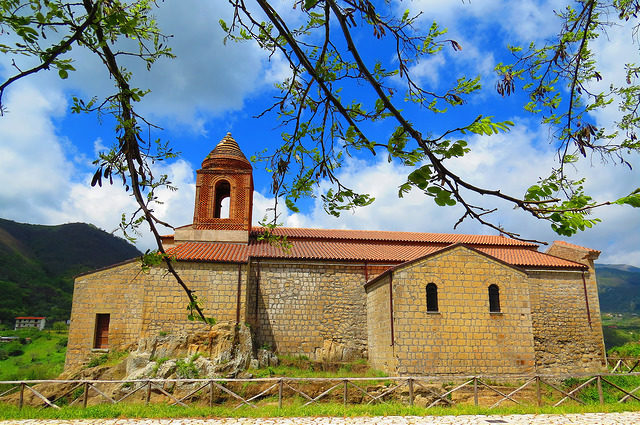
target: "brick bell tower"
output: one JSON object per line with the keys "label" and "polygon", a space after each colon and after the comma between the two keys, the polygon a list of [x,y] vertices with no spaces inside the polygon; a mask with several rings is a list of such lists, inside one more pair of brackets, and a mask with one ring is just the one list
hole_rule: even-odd
{"label": "brick bell tower", "polygon": [[195,202],[193,224],[176,229],[175,236],[176,242],[185,241],[196,241],[248,243],[252,219],[253,188],[252,167],[231,135],[227,134],[202,162],[202,168],[197,170]]}

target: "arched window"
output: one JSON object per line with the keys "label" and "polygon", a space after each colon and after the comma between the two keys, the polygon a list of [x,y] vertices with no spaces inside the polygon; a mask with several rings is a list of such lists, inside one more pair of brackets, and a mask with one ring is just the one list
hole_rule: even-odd
{"label": "arched window", "polygon": [[229,218],[230,206],[230,183],[224,180],[222,180],[216,183],[215,188],[214,218]]}
{"label": "arched window", "polygon": [[499,288],[497,285],[493,284],[488,287],[489,299],[489,308],[490,312],[499,312],[501,311],[500,307]]}
{"label": "arched window", "polygon": [[437,285],[433,283],[429,283],[426,287],[426,294],[427,312],[438,312],[438,304]]}

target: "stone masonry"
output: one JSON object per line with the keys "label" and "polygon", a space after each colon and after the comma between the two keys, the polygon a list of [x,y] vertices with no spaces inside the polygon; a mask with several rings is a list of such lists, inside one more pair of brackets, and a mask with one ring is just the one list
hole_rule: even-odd
{"label": "stone masonry", "polygon": [[[347,361],[362,357],[368,358],[372,366],[392,374],[495,374],[596,372],[603,369],[605,356],[593,262],[600,252],[563,242],[555,242],[546,253],[538,252],[538,245],[497,235],[468,235],[404,232],[278,228],[270,235],[266,229],[252,227],[253,184],[252,166],[229,133],[207,156],[198,171],[193,223],[175,229],[175,234],[162,236],[162,242],[187,286],[194,291],[206,315],[229,324],[249,324],[257,349],[266,345],[280,354],[303,355],[318,361]],[[133,349],[140,339],[171,333],[202,330],[206,325],[187,319],[188,297],[161,264],[144,273],[139,262],[134,260],[76,277],[65,368],[80,366],[98,352]],[[284,251],[270,236],[290,238],[291,246]],[[427,286],[437,294],[437,306],[427,303]]]}
{"label": "stone masonry", "polygon": [[257,260],[253,262],[248,294],[248,320],[254,327],[258,344],[270,347],[283,354],[301,354],[317,360],[349,360],[366,357],[367,347],[365,296],[364,287],[366,276],[373,277],[390,266],[367,266],[366,275],[363,264],[308,263],[302,262]]}
{"label": "stone masonry", "polygon": [[[405,374],[480,373],[525,373],[534,371],[534,355],[529,289],[525,273],[464,247],[458,247],[396,269],[386,279],[386,285],[381,284],[368,288],[369,311],[376,316],[369,321],[369,340],[391,340],[393,358],[389,359],[388,348],[381,347],[386,354],[379,356],[371,352],[373,366],[387,370],[394,364],[397,373]],[[436,283],[438,290],[438,312],[427,312],[425,288],[428,283]],[[499,286],[501,310],[498,314],[489,312],[488,287],[491,283]],[[380,320],[393,321],[393,334],[388,336],[381,334],[390,330],[391,326],[380,326]],[[393,293],[392,302],[388,297],[390,285]],[[380,297],[375,293],[384,289],[385,294]],[[381,318],[379,311],[385,311]]]}

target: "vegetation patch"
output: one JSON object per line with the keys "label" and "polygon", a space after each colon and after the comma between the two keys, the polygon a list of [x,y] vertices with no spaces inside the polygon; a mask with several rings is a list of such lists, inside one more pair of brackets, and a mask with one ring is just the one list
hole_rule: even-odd
{"label": "vegetation patch", "polygon": [[269,366],[262,368],[250,369],[246,372],[257,378],[272,377],[326,378],[367,377],[388,377],[386,373],[369,367],[366,359],[360,359],[350,362],[320,362],[312,361],[306,356],[289,356],[283,355],[278,357],[280,363],[276,366]]}
{"label": "vegetation patch", "polygon": [[247,417],[295,417],[318,416],[346,416],[350,417],[369,416],[413,415],[417,416],[470,415],[548,414],[611,412],[636,411],[640,409],[640,403],[634,402],[621,404],[613,403],[603,405],[591,404],[585,406],[565,405],[558,407],[538,407],[531,405],[500,407],[494,409],[465,405],[450,407],[441,407],[425,408],[415,406],[411,407],[396,403],[372,405],[349,405],[345,407],[342,403],[327,403],[304,406],[304,400],[296,400],[280,408],[276,405],[264,405],[257,409],[250,407],[216,407],[194,406],[190,407],[172,406],[165,404],[146,405],[142,404],[104,404],[86,408],[65,406],[58,410],[26,407],[21,410],[14,406],[0,404],[0,419],[63,419],[104,418],[182,418]]}
{"label": "vegetation patch", "polygon": [[40,331],[36,329],[22,329],[15,331],[1,331],[2,336],[17,337],[14,341],[0,344],[0,381],[50,379],[57,377],[63,370],[66,352],[67,332]]}
{"label": "vegetation patch", "polygon": [[616,346],[607,351],[609,356],[620,357],[633,357],[640,358],[640,342],[629,342],[621,346]]}

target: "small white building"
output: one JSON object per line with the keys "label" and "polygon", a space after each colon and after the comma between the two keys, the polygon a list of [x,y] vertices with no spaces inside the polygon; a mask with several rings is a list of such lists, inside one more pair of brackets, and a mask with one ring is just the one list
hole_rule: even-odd
{"label": "small white building", "polygon": [[38,328],[39,330],[43,330],[45,326],[46,318],[44,317],[15,317],[15,330],[31,327],[34,328]]}

